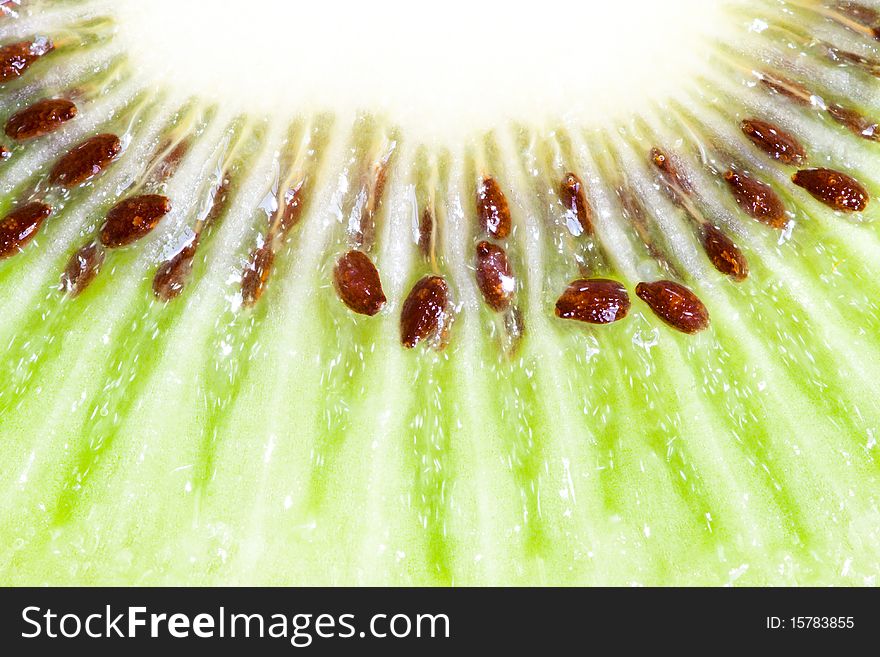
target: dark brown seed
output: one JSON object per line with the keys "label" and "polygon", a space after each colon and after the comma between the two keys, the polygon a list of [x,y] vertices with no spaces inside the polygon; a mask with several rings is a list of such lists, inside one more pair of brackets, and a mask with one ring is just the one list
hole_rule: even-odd
{"label": "dark brown seed", "polygon": [[52,214],[52,207],[42,202],[31,202],[14,209],[0,223],[0,259],[7,258],[17,253],[36,236],[46,218]]}
{"label": "dark brown seed", "polygon": [[150,233],[164,216],[169,213],[172,207],[170,200],[166,196],[156,195],[141,195],[121,201],[108,212],[105,224],[102,228],[100,236],[102,244],[109,248],[116,248],[126,246],[140,239]]}
{"label": "dark brown seed", "polygon": [[702,227],[702,242],[706,253],[715,268],[720,272],[737,282],[743,281],[748,277],[749,271],[748,262],[741,251],[722,230],[708,223]]}
{"label": "dark brown seed", "polygon": [[420,251],[425,258],[429,258],[431,254],[434,225],[434,217],[431,209],[426,207],[422,214],[419,225],[419,231],[418,246]]}
{"label": "dark brown seed", "polygon": [[11,151],[4,146],[0,144],[0,159],[4,160],[9,158],[10,156],[11,158]]}
{"label": "dark brown seed", "polygon": [[511,217],[508,202],[495,178],[487,177],[483,181],[478,190],[477,199],[477,209],[480,220],[488,233],[497,239],[504,239],[509,235],[511,228]]}
{"label": "dark brown seed", "polygon": [[477,284],[487,304],[494,310],[498,312],[504,312],[509,307],[515,291],[516,283],[506,252],[500,247],[486,241],[481,241],[476,248],[476,278]]}
{"label": "dark brown seed", "polygon": [[815,199],[841,212],[861,212],[866,208],[869,201],[869,195],[867,191],[858,181],[846,174],[833,170],[820,168],[797,171],[792,178],[793,183],[809,192]]}
{"label": "dark brown seed", "polygon": [[739,207],[749,216],[774,228],[780,229],[784,228],[788,221],[785,212],[785,208],[780,198],[771,187],[745,174],[729,170],[724,174],[724,178],[727,182]]}
{"label": "dark brown seed", "polygon": [[104,261],[105,252],[102,246],[96,242],[90,242],[78,250],[69,260],[61,277],[61,290],[70,296],[75,297],[82,293],[96,277]]}
{"label": "dark brown seed", "polygon": [[673,328],[687,334],[694,334],[707,328],[710,322],[708,310],[695,294],[687,288],[672,281],[662,280],[651,283],[640,283],[636,289],[636,295],[645,302],[659,318]]}
{"label": "dark brown seed", "polygon": [[334,272],[334,281],[337,292],[342,302],[354,312],[369,316],[374,316],[382,309],[386,302],[378,271],[368,256],[359,250],[352,250],[341,257],[337,263]]}
{"label": "dark brown seed", "polygon": [[742,120],[741,127],[744,134],[758,147],[774,159],[789,165],[801,165],[807,160],[807,152],[800,142],[793,135],[770,123],[755,119]]}
{"label": "dark brown seed", "polygon": [[583,233],[587,235],[593,235],[592,208],[587,201],[583,184],[579,177],[573,173],[569,173],[565,177],[561,185],[560,194],[563,205],[576,217]]}
{"label": "dark brown seed", "polygon": [[653,163],[661,172],[667,183],[677,188],[686,193],[691,193],[692,189],[690,182],[680,171],[677,165],[672,158],[660,149],[655,147],[651,152],[651,158]]}
{"label": "dark brown seed", "polygon": [[871,141],[880,141],[880,127],[878,123],[860,114],[858,111],[846,108],[838,104],[833,104],[828,106],[827,110],[830,116],[838,123],[846,128],[855,135]]}
{"label": "dark brown seed", "polygon": [[55,49],[53,43],[47,39],[40,39],[34,42],[21,42],[3,46],[0,50],[0,83],[4,83],[19,77],[25,72],[30,65],[44,55]]}
{"label": "dark brown seed", "polygon": [[192,270],[193,260],[198,247],[199,239],[197,234],[178,254],[160,265],[154,278],[152,287],[156,297],[164,301],[169,301],[179,296],[187,282]]}
{"label": "dark brown seed", "polygon": [[624,319],[627,315],[631,306],[629,296],[624,286],[616,281],[601,279],[579,279],[570,284],[556,304],[555,312],[557,317],[593,324],[605,325]]}
{"label": "dark brown seed", "polygon": [[256,304],[264,293],[274,263],[275,255],[270,244],[264,244],[263,246],[255,249],[252,253],[242,276],[242,302],[244,306],[251,307]]}
{"label": "dark brown seed", "polygon": [[14,114],[6,123],[5,132],[7,136],[19,141],[35,138],[53,132],[59,128],[66,122],[76,117],[78,111],[76,105],[67,99],[44,99]]}
{"label": "dark brown seed", "polygon": [[298,224],[301,218],[303,206],[302,191],[302,186],[294,189],[290,189],[285,195],[285,207],[279,219],[278,230],[277,234],[280,238],[284,238],[294,226]]}
{"label": "dark brown seed", "polygon": [[57,162],[50,175],[50,181],[68,188],[76,186],[97,175],[110,165],[122,149],[122,141],[114,134],[97,134],[72,149]]}
{"label": "dark brown seed", "polygon": [[431,338],[441,329],[448,307],[448,285],[442,277],[436,276],[426,276],[415,285],[403,305],[401,317],[401,338],[403,345],[407,348],[413,348],[421,341]]}

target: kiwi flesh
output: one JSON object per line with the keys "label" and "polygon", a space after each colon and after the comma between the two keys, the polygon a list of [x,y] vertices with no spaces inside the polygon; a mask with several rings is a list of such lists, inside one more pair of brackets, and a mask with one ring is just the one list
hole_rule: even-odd
{"label": "kiwi flesh", "polygon": [[384,115],[366,112],[344,125],[328,110],[281,120],[231,113],[223,106],[144,85],[114,42],[114,16],[105,3],[4,2],[0,26],[0,113],[6,128],[0,162],[0,487],[0,581],[4,584],[239,584],[874,585],[880,570],[877,443],[880,409],[874,385],[880,376],[880,240],[876,229],[880,140],[880,14],[870,1],[748,1],[728,10],[738,40],[712,45],[711,71],[665,101],[602,128],[559,121],[497,125],[458,144],[421,143]]}

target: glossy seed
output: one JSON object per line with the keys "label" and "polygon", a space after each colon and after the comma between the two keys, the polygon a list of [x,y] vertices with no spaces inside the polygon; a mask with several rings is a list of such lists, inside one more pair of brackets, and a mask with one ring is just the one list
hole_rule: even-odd
{"label": "glossy seed", "polygon": [[78,250],[69,260],[62,274],[60,286],[62,291],[75,298],[84,291],[95,278],[99,272],[105,257],[105,252],[102,246],[96,242],[91,242]]}
{"label": "glossy seed", "polygon": [[152,285],[155,296],[164,301],[169,301],[179,296],[186,284],[192,271],[193,261],[198,245],[199,239],[196,235],[181,251],[172,258],[162,263],[155,274]]}
{"label": "glossy seed", "polygon": [[277,233],[279,237],[284,238],[290,231],[294,227],[298,224],[301,218],[303,206],[302,191],[302,186],[294,189],[289,189],[285,195],[285,206],[278,223]]}
{"label": "glossy seed", "polygon": [[406,348],[413,348],[420,342],[428,339],[435,335],[442,327],[449,303],[448,285],[442,277],[436,276],[426,276],[417,282],[404,303],[402,308],[400,328],[401,332],[401,341]]}
{"label": "glossy seed", "polygon": [[50,180],[53,184],[58,184],[68,188],[76,186],[97,175],[110,165],[122,150],[121,140],[115,135],[106,133],[96,135],[81,143],[72,149],[57,162],[51,171]]}
{"label": "glossy seed", "polygon": [[792,178],[793,183],[809,192],[815,199],[841,212],[861,212],[866,208],[869,201],[869,195],[867,191],[858,181],[846,174],[828,169],[819,168],[798,171]]}
{"label": "glossy seed", "polygon": [[749,271],[748,262],[741,251],[726,234],[715,226],[707,223],[702,227],[702,242],[706,253],[715,268],[721,273],[738,282],[744,281],[748,277]]}
{"label": "glossy seed", "polygon": [[770,123],[755,119],[742,120],[741,127],[743,132],[755,145],[766,153],[772,158],[789,165],[801,165],[807,160],[807,153],[805,148],[793,135]]}
{"label": "glossy seed", "polygon": [[429,258],[431,254],[434,225],[434,217],[432,211],[426,207],[423,212],[419,224],[419,229],[418,246],[421,253],[425,258]]}
{"label": "glossy seed", "polygon": [[724,178],[727,182],[739,207],[749,216],[774,228],[781,229],[785,227],[788,221],[782,201],[771,187],[745,174],[729,170],[724,174]]}
{"label": "glossy seed", "polygon": [[334,272],[334,283],[338,294],[343,303],[354,312],[369,316],[375,316],[384,306],[386,301],[378,271],[368,256],[359,250],[352,250],[341,257],[337,263]]}
{"label": "glossy seed", "polygon": [[21,251],[38,233],[43,223],[52,214],[52,207],[42,202],[30,202],[13,210],[0,221],[0,259],[7,258]]}
{"label": "glossy seed", "polygon": [[486,241],[481,241],[476,248],[476,278],[477,284],[488,306],[498,312],[503,312],[509,307],[516,287],[516,282],[506,252],[500,247]]}
{"label": "glossy seed", "polygon": [[478,214],[482,224],[490,235],[498,239],[504,239],[509,235],[511,228],[511,217],[508,202],[495,178],[488,177],[483,180],[478,190],[477,199]]}
{"label": "glossy seed", "polygon": [[28,41],[6,45],[0,48],[0,83],[4,83],[19,77],[26,71],[28,67],[44,55],[55,49],[53,43],[47,39],[38,39],[32,42]]}
{"label": "glossy seed", "polygon": [[566,209],[576,217],[582,233],[588,235],[593,235],[594,231],[592,217],[593,217],[592,208],[587,201],[583,184],[579,177],[573,173],[569,173],[565,177],[561,185],[560,195],[562,202]]}
{"label": "glossy seed", "polygon": [[640,283],[636,289],[637,296],[645,302],[659,318],[676,330],[688,334],[694,334],[707,328],[710,322],[708,310],[695,294],[687,288],[672,281],[662,280],[651,283]]}
{"label": "glossy seed", "polygon": [[151,232],[163,217],[170,212],[172,206],[170,201],[167,197],[159,195],[141,195],[121,201],[108,212],[105,223],[101,230],[100,236],[102,244],[109,248],[116,248],[126,246],[142,238]]}
{"label": "glossy seed", "polygon": [[556,303],[555,312],[557,317],[593,324],[605,325],[621,320],[626,317],[631,306],[629,296],[624,286],[616,281],[601,279],[579,279],[570,284],[566,290]]}
{"label": "glossy seed", "polygon": [[846,108],[838,104],[832,104],[827,107],[828,114],[838,123],[857,136],[872,141],[880,141],[880,125],[876,122],[864,116],[857,111],[852,109]]}
{"label": "glossy seed", "polygon": [[667,183],[677,188],[686,193],[690,193],[692,189],[690,182],[680,171],[675,161],[663,151],[656,147],[651,150],[651,159],[654,164],[661,172]]}
{"label": "glossy seed", "polygon": [[264,293],[275,259],[275,254],[270,244],[266,244],[254,250],[251,255],[242,276],[242,302],[244,306],[251,307],[256,304]]}
{"label": "glossy seed", "polygon": [[12,154],[10,150],[4,146],[0,144],[0,160],[5,160],[9,158]]}
{"label": "glossy seed", "polygon": [[20,141],[35,138],[53,132],[59,128],[66,122],[76,117],[78,111],[76,105],[67,99],[44,99],[14,114],[7,122],[5,126],[5,134],[13,139]]}

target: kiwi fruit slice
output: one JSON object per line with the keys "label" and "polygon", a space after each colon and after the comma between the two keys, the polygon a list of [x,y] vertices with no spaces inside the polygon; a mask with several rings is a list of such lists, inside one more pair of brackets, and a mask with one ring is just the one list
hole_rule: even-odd
{"label": "kiwi fruit slice", "polygon": [[[124,38],[124,2],[24,0],[0,3],[0,121],[4,127],[0,165],[0,581],[5,584],[433,584],[694,585],[875,584],[880,570],[879,485],[880,278],[880,178],[880,6],[868,0],[742,0],[723,7],[723,30],[688,55],[695,68],[671,89],[621,113],[520,112],[448,140],[428,138],[392,111],[337,112],[330,102],[249,112],[147,73],[133,40]],[[651,48],[673,51],[675,43],[656,24]],[[574,86],[585,69],[574,61],[557,63]],[[553,24],[562,34],[577,25],[557,16]]]}

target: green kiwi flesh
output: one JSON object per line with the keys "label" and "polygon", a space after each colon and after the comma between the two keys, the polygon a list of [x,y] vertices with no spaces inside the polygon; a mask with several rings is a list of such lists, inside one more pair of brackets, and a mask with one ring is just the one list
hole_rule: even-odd
{"label": "green kiwi flesh", "polygon": [[14,3],[0,25],[0,120],[6,124],[0,172],[0,584],[221,584],[874,585],[880,570],[878,459],[880,348],[879,145],[873,131],[880,116],[880,44],[873,36],[880,14],[862,2],[747,2],[729,17],[743,26],[743,41],[713,50],[714,75],[608,131],[558,123],[501,125],[456,148],[417,143],[389,118],[364,112],[352,126],[325,112],[280,123],[142,87],[113,44],[112,18],[82,10],[61,26],[45,18],[69,2]]}

